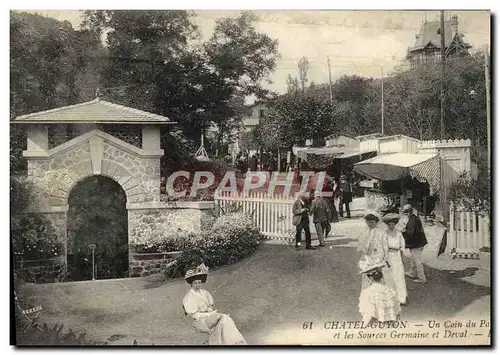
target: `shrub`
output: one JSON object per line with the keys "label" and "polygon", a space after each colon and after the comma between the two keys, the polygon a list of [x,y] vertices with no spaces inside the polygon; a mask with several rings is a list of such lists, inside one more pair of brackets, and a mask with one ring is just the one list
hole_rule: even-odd
{"label": "shrub", "polygon": [[[489,173],[480,174],[477,179],[472,179],[469,173],[462,173],[459,177],[452,185],[451,188],[450,199],[455,209],[462,209],[462,210],[475,212],[481,215],[489,217],[491,221],[491,181]],[[492,232],[490,228],[490,243],[491,245],[491,236]],[[487,247],[486,247],[489,250],[482,250],[485,251],[491,250]]]}
{"label": "shrub", "polygon": [[475,180],[471,178],[470,174],[466,173],[462,173],[459,177],[451,186],[450,199],[455,207],[489,216],[491,211],[491,182],[489,174],[482,174]]}
{"label": "shrub", "polygon": [[250,216],[239,212],[230,213],[224,214],[218,217],[212,227],[212,232],[218,234],[225,236],[233,236],[238,235],[238,237],[240,233],[252,234],[251,235],[259,234],[259,229],[254,223]]}
{"label": "shrub", "polygon": [[258,229],[253,223],[250,217],[242,213],[229,213],[218,218],[214,224],[211,230],[204,235],[198,235],[187,238],[176,240],[176,249],[183,252],[178,259],[176,264],[167,270],[167,276],[172,277],[178,277],[184,275],[187,269],[202,262],[211,267],[226,265],[234,263],[252,254],[258,246],[261,235]]}
{"label": "shrub", "polygon": [[62,250],[62,245],[58,240],[54,229],[51,223],[41,216],[37,215],[24,215],[11,218],[11,235],[14,253],[21,256],[25,260],[47,259],[55,257],[61,254]]}
{"label": "shrub", "polygon": [[136,253],[157,253],[171,251],[176,251],[179,244],[182,244],[183,239],[193,238],[194,236],[192,233],[179,229],[173,232],[166,232],[163,230],[158,230],[155,225],[148,225],[146,229],[138,231],[137,235],[129,242],[131,247],[133,248]]}
{"label": "shrub", "polygon": [[11,178],[10,207],[11,205],[10,233],[14,254],[21,256],[25,260],[49,259],[60,255],[62,249],[62,245],[57,239],[56,232],[50,221],[42,215],[32,214],[26,214],[25,212],[31,201],[31,187],[24,181],[15,178]]}

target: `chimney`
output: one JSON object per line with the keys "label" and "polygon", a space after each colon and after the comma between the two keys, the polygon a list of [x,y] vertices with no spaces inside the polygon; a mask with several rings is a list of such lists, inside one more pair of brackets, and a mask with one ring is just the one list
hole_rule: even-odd
{"label": "chimney", "polygon": [[451,19],[451,21],[452,31],[453,35],[457,33],[458,33],[458,17],[457,15],[453,15]]}

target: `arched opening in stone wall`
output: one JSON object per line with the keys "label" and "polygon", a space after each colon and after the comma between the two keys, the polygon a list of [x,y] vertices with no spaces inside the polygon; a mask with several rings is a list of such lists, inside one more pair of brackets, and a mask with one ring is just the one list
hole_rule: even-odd
{"label": "arched opening in stone wall", "polygon": [[92,280],[92,252],[90,245],[95,244],[94,258],[95,264],[95,279],[104,279],[128,277],[128,219],[126,205],[127,198],[124,190],[117,182],[110,178],[98,174],[84,179],[76,184],[70,193],[68,200],[69,208],[68,213],[67,244],[68,280],[75,281]]}

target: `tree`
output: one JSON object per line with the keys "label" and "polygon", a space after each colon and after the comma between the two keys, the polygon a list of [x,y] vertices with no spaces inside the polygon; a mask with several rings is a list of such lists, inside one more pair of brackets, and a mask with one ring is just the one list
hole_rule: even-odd
{"label": "tree", "polygon": [[[279,55],[277,48],[278,42],[265,34],[257,32],[254,26],[255,16],[249,12],[242,12],[238,18],[225,18],[217,21],[214,32],[208,42],[203,45],[208,67],[214,71],[229,97],[222,97],[217,102],[218,108],[213,109],[212,118],[218,129],[217,144],[219,148],[225,137],[231,139],[231,134],[244,116],[248,115],[248,109],[244,104],[244,97],[253,95],[260,99],[270,99],[274,94],[262,87],[262,80],[268,76],[275,67],[275,62]],[[221,92],[220,88],[216,93]]]}
{"label": "tree", "polygon": [[[344,122],[338,126],[339,132],[356,136],[376,132],[380,132],[381,128],[380,124],[381,96],[379,87],[380,83],[376,82],[372,79],[360,77],[356,75],[348,76],[345,75],[339,78],[332,86],[332,90],[335,106],[336,116]],[[326,93],[326,87],[322,90]]]}
{"label": "tree", "polygon": [[[396,75],[388,79],[385,86],[386,91],[385,100],[385,114],[387,126],[392,134],[404,134],[425,140],[440,138],[440,70],[438,66],[429,65],[419,67]],[[486,112],[484,72],[483,64],[484,58],[479,54],[468,57],[455,58],[447,61],[446,79],[446,103],[445,126],[446,138],[465,139],[469,138],[472,142],[472,157],[476,160],[484,159],[487,141]]]}
{"label": "tree", "polygon": [[248,132],[244,132],[240,134],[239,141],[239,146],[242,151],[247,152],[253,150],[257,150],[262,146],[261,137],[260,138],[261,133],[259,129],[253,129],[252,131]]}
{"label": "tree", "polygon": [[299,73],[302,91],[303,93],[305,90],[305,84],[308,80],[307,78],[307,74],[309,67],[309,62],[306,57],[302,57],[298,63]]}
{"label": "tree", "polygon": [[484,59],[483,54],[477,54],[472,56],[463,58],[459,60],[450,61],[447,65],[447,69],[446,86],[447,90],[446,103],[447,110],[445,131],[448,137],[469,138],[473,142],[472,149],[472,157],[477,160],[481,155],[487,151],[487,125],[485,81],[484,70]]}
{"label": "tree", "polygon": [[128,89],[114,93],[113,99],[123,104],[164,115],[179,123],[188,139],[198,140],[202,130],[212,125],[218,127],[217,146],[221,146],[229,137],[235,124],[245,114],[244,97],[254,94],[258,97],[267,97],[270,93],[263,88],[261,81],[273,70],[277,56],[277,42],[266,35],[256,31],[253,25],[254,16],[246,12],[236,19],[228,18],[218,20],[213,34],[207,42],[197,46],[189,46],[190,40],[196,38],[197,30],[192,21],[193,13],[185,11],[98,11],[87,11],[85,23],[87,27],[96,31],[111,29],[108,39],[111,61],[103,76],[107,85],[131,85]]}
{"label": "tree", "polygon": [[[98,69],[101,62],[96,60],[92,57],[103,51],[99,37],[88,31],[77,31],[73,29],[68,21],[61,22],[38,15],[16,12],[12,11],[10,19],[10,36],[11,40],[10,55],[10,116],[11,120],[20,115],[77,103],[92,98],[99,81]],[[26,164],[22,154],[26,140],[24,132],[12,126],[11,133],[11,173],[23,172],[26,168]]]}
{"label": "tree", "polygon": [[[197,91],[186,84],[184,76],[187,72],[195,71],[200,66],[201,59],[194,55],[189,55],[187,48],[188,42],[197,37],[197,28],[191,20],[195,13],[179,10],[165,11],[153,10],[149,11],[135,10],[91,10],[85,12],[83,27],[100,34],[107,32],[106,40],[107,44],[107,64],[102,70],[103,84],[104,88],[120,86],[121,90],[103,90],[103,94],[118,103],[148,111],[170,116],[176,121],[185,113],[184,109],[192,100],[183,105],[174,106],[178,97],[171,98],[172,103],[165,99],[171,93],[170,89],[175,86],[182,93],[187,90]],[[195,106],[189,113],[197,110]]]}
{"label": "tree", "polygon": [[267,149],[273,149],[282,148],[291,149],[295,144],[300,145],[304,145],[307,139],[312,139],[315,146],[322,146],[324,143],[324,138],[336,129],[337,125],[334,107],[329,103],[315,97],[296,93],[286,95],[276,101],[270,108],[267,119],[259,124],[258,128],[263,145]]}
{"label": "tree", "polygon": [[287,93],[289,94],[298,92],[299,88],[299,86],[298,79],[293,77],[289,74],[288,75],[286,80],[287,88]]}
{"label": "tree", "polygon": [[266,34],[257,32],[253,24],[257,18],[251,12],[245,11],[237,18],[226,18],[217,20],[214,33],[204,47],[208,61],[208,65],[216,71],[219,77],[223,78],[234,90],[246,96],[255,95],[259,100],[268,98],[272,93],[262,87],[262,79],[266,78],[274,69],[276,60],[279,56],[278,49],[278,41],[271,38]]}
{"label": "tree", "polygon": [[385,99],[386,119],[387,126],[390,133],[397,134],[403,133],[407,135],[421,140],[432,139],[439,130],[435,122],[439,122],[440,108],[435,106],[435,102],[439,101],[440,89],[439,78],[424,67],[409,71],[401,74],[387,82]]}

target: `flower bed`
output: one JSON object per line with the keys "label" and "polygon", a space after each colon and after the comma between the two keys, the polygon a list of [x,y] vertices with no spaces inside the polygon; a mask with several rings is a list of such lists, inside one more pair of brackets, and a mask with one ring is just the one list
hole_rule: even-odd
{"label": "flower bed", "polygon": [[219,217],[215,222],[211,230],[205,234],[179,240],[176,248],[182,252],[175,265],[168,269],[166,273],[168,277],[176,277],[183,276],[187,269],[202,262],[211,267],[226,265],[234,263],[254,253],[259,243],[261,236],[259,229],[255,226],[251,218],[245,214],[236,212],[238,213],[230,213]]}
{"label": "flower bed", "polygon": [[136,259],[131,266],[131,275],[143,276],[162,271],[166,268],[166,275],[170,277],[176,277],[184,275],[186,269],[197,263],[203,262],[210,267],[231,264],[238,261],[247,256],[251,255],[256,249],[261,238],[261,234],[249,216],[238,212],[233,212],[218,217],[211,229],[205,232],[189,233],[181,230],[168,234],[156,234],[152,231],[142,234],[137,238],[131,241],[132,255],[136,253],[164,253],[180,251],[180,256],[176,259],[176,263],[167,268],[161,265],[169,263],[163,262],[164,258],[156,260],[140,261]]}

